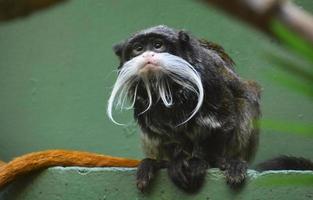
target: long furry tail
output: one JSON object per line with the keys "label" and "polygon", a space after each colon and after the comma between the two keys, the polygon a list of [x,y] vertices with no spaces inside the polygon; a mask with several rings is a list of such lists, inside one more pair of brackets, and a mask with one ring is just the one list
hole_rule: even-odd
{"label": "long furry tail", "polygon": [[272,170],[313,170],[313,162],[307,159],[301,157],[285,156],[280,156],[269,160],[268,160],[257,165],[257,170],[261,171]]}
{"label": "long furry tail", "polygon": [[109,156],[92,153],[77,151],[63,150],[48,150],[44,151],[27,154],[19,157],[6,164],[0,165],[0,188],[1,188],[12,181],[19,177],[27,174],[31,172],[36,171],[50,167],[55,166],[70,166],[93,167],[136,167],[140,161],[129,159]]}

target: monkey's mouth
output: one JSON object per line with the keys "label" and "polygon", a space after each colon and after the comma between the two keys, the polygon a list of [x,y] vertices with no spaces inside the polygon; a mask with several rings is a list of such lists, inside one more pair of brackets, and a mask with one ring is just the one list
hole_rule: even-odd
{"label": "monkey's mouth", "polygon": [[138,71],[138,74],[142,76],[150,76],[156,73],[159,73],[161,70],[161,66],[158,65],[150,62],[147,62],[146,64],[141,67]]}

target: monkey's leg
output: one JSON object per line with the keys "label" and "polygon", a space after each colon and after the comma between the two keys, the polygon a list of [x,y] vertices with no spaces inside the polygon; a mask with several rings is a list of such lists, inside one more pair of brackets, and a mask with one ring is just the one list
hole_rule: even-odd
{"label": "monkey's leg", "polygon": [[175,185],[187,192],[191,192],[189,193],[195,192],[199,190],[203,184],[206,175],[206,171],[208,167],[208,163],[203,159],[196,157],[187,157],[184,153],[180,153],[180,154],[174,157],[169,161],[168,168],[168,172],[169,176]]}
{"label": "monkey's leg", "polygon": [[162,161],[155,160],[155,159],[146,158],[142,160],[138,166],[137,170],[136,179],[137,183],[137,187],[142,193],[148,187],[150,183],[153,179],[158,170],[167,166],[167,162],[162,160]]}

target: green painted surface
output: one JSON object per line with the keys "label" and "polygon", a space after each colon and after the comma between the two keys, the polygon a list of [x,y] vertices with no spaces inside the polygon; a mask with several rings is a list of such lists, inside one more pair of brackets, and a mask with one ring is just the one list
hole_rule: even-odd
{"label": "green painted surface", "polygon": [[[118,156],[142,158],[136,125],[132,122],[131,113],[118,114],[117,119],[122,122],[130,122],[131,125],[124,127],[116,126],[107,118],[105,112],[108,95],[116,77],[116,67],[118,62],[111,49],[113,44],[127,37],[132,33],[143,28],[159,24],[163,24],[189,30],[196,36],[214,41],[224,46],[236,63],[238,72],[243,78],[257,80],[263,87],[262,105],[263,117],[265,121],[256,162],[282,154],[297,155],[313,159],[312,147],[313,143],[313,104],[312,99],[305,95],[301,91],[288,88],[288,83],[297,81],[289,74],[290,78],[282,84],[279,78],[282,72],[271,59],[270,55],[283,57],[287,63],[299,65],[312,72],[312,66],[298,57],[294,56],[263,35],[212,8],[204,6],[196,1],[189,0],[157,1],[133,0],[118,1],[114,0],[100,1],[71,0],[65,3],[26,18],[0,24],[0,95],[0,158],[6,160],[33,151],[58,148],[90,151]],[[72,195],[79,199],[105,199],[104,196],[124,199],[123,195],[131,194],[135,198],[144,198],[134,190],[133,171],[118,173],[106,170],[92,171],[86,176],[79,175],[73,168],[66,171],[53,168],[42,173],[35,179],[29,179],[25,182],[17,183],[11,189],[10,195],[17,199],[19,195],[39,195],[43,199],[40,195],[50,193],[44,188],[54,188],[49,192],[59,194],[53,199],[64,199],[60,195]],[[245,199],[268,199],[273,194],[286,198],[291,194],[295,195],[293,199],[300,199],[311,197],[306,187],[284,185],[279,191],[265,187],[261,180],[248,185]],[[208,190],[199,194],[213,199],[215,193],[219,193],[240,199],[242,193],[234,194],[219,180],[209,180],[207,186]],[[171,195],[177,199],[184,195],[179,192],[174,192],[170,183],[162,183],[166,176],[162,173],[155,190],[155,199],[165,199]],[[313,13],[313,0],[297,0],[296,2]],[[303,83],[311,90],[310,81]],[[278,120],[278,125],[271,123]],[[119,184],[123,192],[119,192]],[[117,190],[109,193],[105,191]],[[89,196],[94,192],[96,196]]]}
{"label": "green painted surface", "polygon": [[248,179],[244,188],[240,190],[233,190],[226,185],[224,178],[220,171],[213,169],[209,170],[206,183],[199,193],[191,195],[178,190],[168,179],[166,172],[162,171],[157,177],[150,190],[143,194],[136,190],[134,182],[135,169],[109,168],[69,168],[55,167],[44,171],[31,177],[25,178],[22,181],[16,182],[0,193],[0,200],[85,200],[107,200],[116,199],[131,200],[150,199],[163,200],[186,199],[217,200],[221,199],[226,200],[230,199],[235,200],[266,200],[270,199],[281,200],[285,199],[300,200],[308,200],[313,199],[313,172],[301,172],[297,171],[287,172],[285,171],[260,173],[250,170]]}

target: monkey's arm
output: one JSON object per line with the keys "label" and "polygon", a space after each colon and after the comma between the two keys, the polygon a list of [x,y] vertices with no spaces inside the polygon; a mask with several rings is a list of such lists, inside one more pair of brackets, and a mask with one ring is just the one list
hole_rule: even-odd
{"label": "monkey's arm", "polygon": [[104,155],[86,152],[79,151],[61,150],[49,150],[27,154],[17,158],[6,164],[0,166],[0,188],[1,188],[12,181],[21,176],[37,170],[43,169],[54,166],[70,166],[93,167],[136,167],[140,161],[137,160],[115,157]]}

